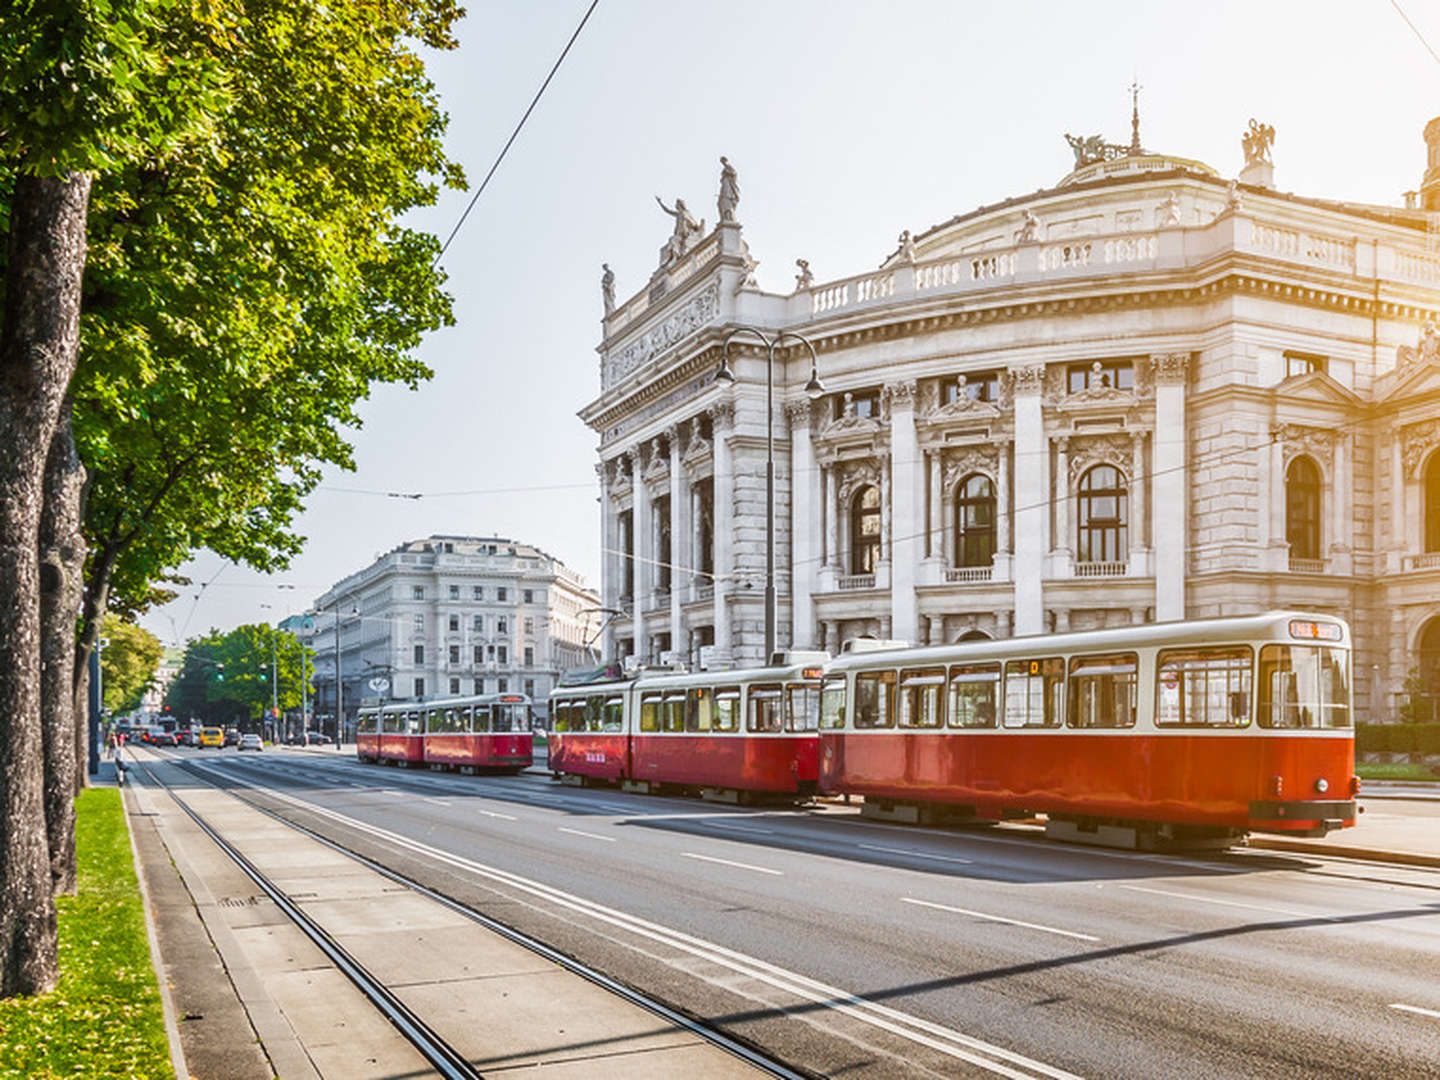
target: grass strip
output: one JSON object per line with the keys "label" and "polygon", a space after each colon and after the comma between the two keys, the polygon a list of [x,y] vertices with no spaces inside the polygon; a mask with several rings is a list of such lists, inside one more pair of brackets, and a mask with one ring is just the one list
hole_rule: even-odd
{"label": "grass strip", "polygon": [[114,788],[86,789],[77,800],[78,895],[58,900],[60,979],[56,991],[35,997],[0,1001],[0,1078],[98,1077],[173,1078],[157,979],[151,962],[144,915],[120,791]]}
{"label": "grass strip", "polygon": [[1432,781],[1440,780],[1432,769],[1422,764],[1408,763],[1356,763],[1356,775],[1362,779],[1387,780]]}

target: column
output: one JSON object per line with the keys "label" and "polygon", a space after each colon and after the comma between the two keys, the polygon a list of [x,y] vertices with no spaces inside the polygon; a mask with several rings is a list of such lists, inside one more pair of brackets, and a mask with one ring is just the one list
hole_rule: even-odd
{"label": "column", "polygon": [[1188,446],[1185,398],[1189,360],[1189,353],[1153,355],[1155,391],[1155,437],[1153,453],[1155,475],[1164,476],[1164,483],[1155,486],[1154,505],[1155,619],[1160,622],[1184,619],[1186,611],[1185,582],[1188,541],[1187,514],[1188,492]]}
{"label": "column", "polygon": [[[611,495],[610,463],[602,461],[595,467],[600,486],[601,532],[601,606],[612,611],[619,608],[619,579],[617,575],[617,563],[614,552],[617,546],[615,511]],[[600,656],[605,660],[612,660],[616,657],[614,626],[614,617],[607,610],[598,613],[604,630]]]}
{"label": "column", "polygon": [[669,469],[671,561],[670,622],[671,648],[678,653],[685,651],[685,642],[682,604],[689,578],[687,569],[691,564],[686,555],[684,501],[685,486],[681,460],[680,431],[678,426],[672,426],[667,432],[669,447]]}
{"label": "column", "polygon": [[997,535],[997,551],[992,561],[994,566],[994,579],[1000,581],[1010,581],[1013,574],[1013,561],[1011,527],[1011,473],[1010,464],[1011,446],[1007,441],[996,444],[997,458],[996,523]]}
{"label": "column", "polygon": [[923,550],[922,491],[918,441],[914,414],[916,382],[908,381],[888,386],[891,404],[890,470],[891,477],[890,506],[892,549],[891,584],[892,624],[896,635],[908,642],[920,642],[916,580]]}
{"label": "column", "polygon": [[1056,466],[1053,484],[1054,525],[1052,571],[1055,577],[1071,577],[1070,517],[1068,439],[1061,436],[1055,440],[1056,454]]}
{"label": "column", "polygon": [[[797,649],[813,648],[814,614],[813,600],[818,564],[815,558],[819,547],[820,533],[816,520],[819,501],[819,477],[816,468],[811,428],[811,405],[809,401],[789,403],[785,409],[791,444],[791,502],[790,557],[791,643]],[[785,644],[777,641],[777,649]]]}
{"label": "column", "polygon": [[1148,573],[1148,550],[1146,540],[1146,518],[1147,490],[1144,461],[1144,433],[1137,431],[1132,436],[1131,478],[1129,488],[1130,526],[1129,530],[1130,544],[1129,560],[1131,572]]}
{"label": "column", "polygon": [[728,599],[733,586],[733,525],[734,481],[731,449],[729,439],[734,429],[734,403],[726,399],[712,407],[712,422],[714,471],[713,488],[713,513],[714,525],[713,554],[715,567],[714,614],[715,649],[718,663],[725,663],[732,654],[732,632]]}
{"label": "column", "polygon": [[650,588],[651,574],[651,517],[648,491],[644,482],[645,460],[641,447],[634,452],[632,472],[632,523],[634,578],[633,630],[636,655],[642,663],[652,661],[644,612],[651,602]]}
{"label": "column", "polygon": [[1015,608],[1013,633],[1019,636],[1044,633],[1043,585],[1045,528],[1048,508],[1046,496],[1049,453],[1044,434],[1041,394],[1044,376],[1044,365],[1034,365],[1013,370],[1015,447],[1014,454],[1015,550],[1014,554]]}

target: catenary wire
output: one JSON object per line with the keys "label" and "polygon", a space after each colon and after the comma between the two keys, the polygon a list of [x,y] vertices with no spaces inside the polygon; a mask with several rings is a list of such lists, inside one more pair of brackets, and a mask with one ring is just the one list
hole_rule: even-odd
{"label": "catenary wire", "polygon": [[1390,0],[1392,6],[1436,62],[1440,64],[1440,56],[1415,24],[1400,6],[1397,0]]}

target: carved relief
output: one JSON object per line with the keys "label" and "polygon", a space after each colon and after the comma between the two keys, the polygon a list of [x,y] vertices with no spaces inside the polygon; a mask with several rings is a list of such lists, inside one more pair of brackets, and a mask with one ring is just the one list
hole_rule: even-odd
{"label": "carved relief", "polygon": [[604,366],[606,387],[629,374],[662,352],[677,344],[715,319],[719,312],[719,281],[713,281],[697,295],[661,323],[645,332],[637,339],[618,353],[608,357]]}
{"label": "carved relief", "polygon": [[816,407],[814,402],[807,400],[787,402],[784,407],[788,429],[792,434],[798,431],[814,432]]}
{"label": "carved relief", "polygon": [[838,471],[837,495],[842,505],[847,504],[859,490],[866,486],[881,487],[881,469],[878,459],[871,458],[845,462],[835,466]]}
{"label": "carved relief", "polygon": [[942,451],[941,464],[942,487],[947,491],[952,491],[961,480],[974,473],[983,473],[994,483],[996,479],[998,463],[996,449],[993,445],[989,446],[949,450]]}
{"label": "carved relief", "polygon": [[1407,475],[1418,478],[1420,465],[1433,447],[1440,443],[1440,420],[1430,420],[1407,426],[1400,431],[1404,470]]}
{"label": "carved relief", "polygon": [[917,384],[913,379],[884,385],[882,393],[883,404],[890,409],[899,408],[914,408],[917,390]]}
{"label": "carved relief", "polygon": [[939,404],[940,394],[940,383],[935,383],[922,387],[921,399],[924,404],[921,411],[929,420],[937,422],[956,419],[970,420],[979,419],[992,419],[1000,416],[1000,411],[993,404],[972,398],[969,391],[967,376],[962,374],[955,378],[956,396],[954,400],[943,405]]}
{"label": "carved relief", "polygon": [[857,416],[852,393],[846,392],[843,399],[841,416],[824,425],[819,434],[824,437],[856,433],[879,433],[881,426],[877,419]]}
{"label": "carved relief", "polygon": [[1108,435],[1072,437],[1061,449],[1069,449],[1068,475],[1069,486],[1073,489],[1084,472],[1096,465],[1103,464],[1114,466],[1128,477],[1132,467],[1133,441],[1130,435],[1112,434]]}
{"label": "carved relief", "polygon": [[717,432],[734,430],[735,408],[733,401],[723,400],[717,402],[709,408],[709,414],[711,418],[712,430]]}
{"label": "carved relief", "polygon": [[1184,385],[1187,381],[1189,363],[1191,358],[1189,353],[1172,353],[1168,354],[1155,354],[1150,357],[1155,385]]}
{"label": "carved relief", "polygon": [[1009,370],[1015,394],[1039,394],[1044,389],[1045,365],[1029,365]]}
{"label": "carved relief", "polygon": [[1276,427],[1273,433],[1284,449],[1283,459],[1287,470],[1293,458],[1307,454],[1326,467],[1327,472],[1331,461],[1336,434],[1333,430],[1289,424]]}
{"label": "carved relief", "polygon": [[1431,363],[1440,361],[1440,329],[1437,328],[1435,319],[1433,317],[1426,320],[1420,332],[1416,348],[1401,345],[1397,350],[1397,367],[1413,363]]}
{"label": "carved relief", "polygon": [[1127,408],[1138,404],[1138,397],[1134,391],[1122,389],[1109,385],[1108,376],[1103,374],[1103,362],[1095,361],[1092,365],[1093,376],[1090,387],[1068,394],[1062,403],[1062,407],[1100,403],[1110,405],[1116,405]]}

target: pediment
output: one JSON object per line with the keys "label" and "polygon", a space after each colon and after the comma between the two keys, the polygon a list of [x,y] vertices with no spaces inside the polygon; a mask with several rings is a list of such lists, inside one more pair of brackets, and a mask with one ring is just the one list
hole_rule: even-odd
{"label": "pediment", "polygon": [[1285,379],[1275,387],[1275,392],[1291,400],[1302,400],[1319,404],[1353,406],[1362,402],[1358,396],[1324,372],[1314,371]]}
{"label": "pediment", "polygon": [[1001,414],[1000,410],[990,403],[973,400],[967,397],[933,408],[922,417],[924,421],[934,424],[942,424],[952,422],[964,422],[987,421],[999,418]]}
{"label": "pediment", "polygon": [[1440,394],[1440,362],[1410,364],[1407,368],[1394,373],[1395,378],[1391,386],[1380,395],[1377,402],[1397,404],[1406,400]]}
{"label": "pediment", "polygon": [[853,416],[842,416],[822,426],[817,437],[824,439],[848,439],[854,437],[867,438],[879,433],[881,426],[879,422],[872,418]]}

